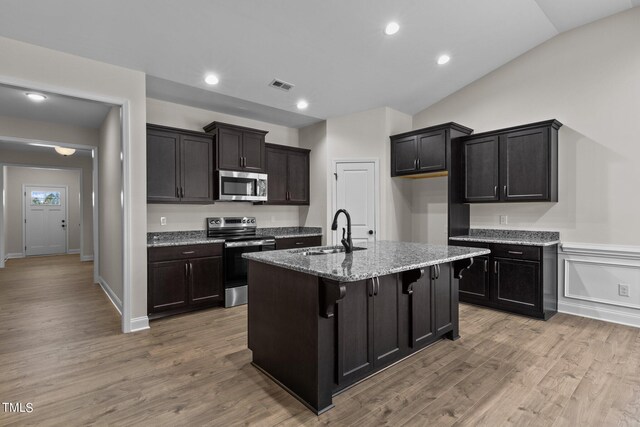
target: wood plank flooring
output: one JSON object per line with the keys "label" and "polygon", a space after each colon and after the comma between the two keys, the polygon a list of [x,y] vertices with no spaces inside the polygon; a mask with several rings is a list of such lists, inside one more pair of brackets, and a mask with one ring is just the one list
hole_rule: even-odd
{"label": "wood plank flooring", "polygon": [[460,341],[442,341],[334,398],[335,407],[318,418],[250,365],[251,354],[246,347],[246,306],[224,309],[216,309],[155,321],[150,330],[128,335],[121,334],[118,314],[100,288],[92,283],[92,263],[80,263],[77,255],[11,260],[0,274],[0,401],[33,403],[33,413],[6,413],[0,405],[0,425],[191,425],[258,425],[262,426],[351,425],[563,426],[640,425],[640,329],[560,314],[544,322],[462,304]]}

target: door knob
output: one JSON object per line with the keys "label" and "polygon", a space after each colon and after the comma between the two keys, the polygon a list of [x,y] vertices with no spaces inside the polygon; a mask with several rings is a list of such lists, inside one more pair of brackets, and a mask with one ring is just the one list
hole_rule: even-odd
{"label": "door knob", "polygon": [[374,231],[373,230],[369,230],[368,233],[369,235],[373,235],[374,233]]}

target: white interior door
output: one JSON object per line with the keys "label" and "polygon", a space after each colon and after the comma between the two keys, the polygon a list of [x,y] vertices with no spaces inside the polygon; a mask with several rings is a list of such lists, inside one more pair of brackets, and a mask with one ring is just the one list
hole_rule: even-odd
{"label": "white interior door", "polygon": [[[351,216],[352,228],[352,240],[355,246],[359,244],[376,240],[376,229],[375,224],[377,215],[376,210],[376,190],[375,161],[366,162],[336,162],[336,204],[334,214],[339,209],[346,209]],[[346,226],[346,219],[345,215],[340,215],[337,232],[334,232],[334,244],[339,244],[342,238],[342,228]]]}
{"label": "white interior door", "polygon": [[68,223],[66,209],[66,187],[51,187],[27,186],[24,193],[25,207],[25,256],[40,255],[46,255],[66,253],[67,249],[67,235]]}

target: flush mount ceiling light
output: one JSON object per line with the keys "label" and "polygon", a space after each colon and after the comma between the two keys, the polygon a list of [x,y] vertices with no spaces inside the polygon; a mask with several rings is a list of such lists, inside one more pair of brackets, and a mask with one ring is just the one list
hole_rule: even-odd
{"label": "flush mount ceiling light", "polygon": [[212,74],[208,74],[205,78],[205,82],[210,85],[215,85],[219,83],[219,79],[216,75]]}
{"label": "flush mount ceiling light", "polygon": [[399,30],[400,27],[398,23],[394,22],[391,22],[387,24],[384,31],[386,35],[391,35],[396,34]]}
{"label": "flush mount ceiling light", "polygon": [[44,95],[37,93],[26,93],[25,95],[31,100],[35,102],[40,102],[44,101],[47,97]]}
{"label": "flush mount ceiling light", "polygon": [[74,154],[76,150],[71,148],[62,147],[56,146],[54,148],[57,153],[62,155],[65,156],[69,156]]}
{"label": "flush mount ceiling light", "polygon": [[443,54],[444,55],[440,55],[437,59],[437,64],[439,65],[443,65],[449,62],[451,58],[450,57],[449,55]]}
{"label": "flush mount ceiling light", "polygon": [[299,100],[296,105],[298,109],[303,110],[307,108],[308,106],[308,102],[304,100]]}

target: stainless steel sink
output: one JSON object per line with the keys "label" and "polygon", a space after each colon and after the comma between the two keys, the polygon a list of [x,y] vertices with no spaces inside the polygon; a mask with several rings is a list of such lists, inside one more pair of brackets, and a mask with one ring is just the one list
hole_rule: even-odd
{"label": "stainless steel sink", "polygon": [[[309,248],[308,250],[301,252],[301,255],[306,256],[319,255],[323,255],[339,253],[345,253],[345,247],[334,247],[332,248],[327,248],[319,249]],[[353,251],[361,250],[365,250],[367,248],[361,247],[353,247]]]}

